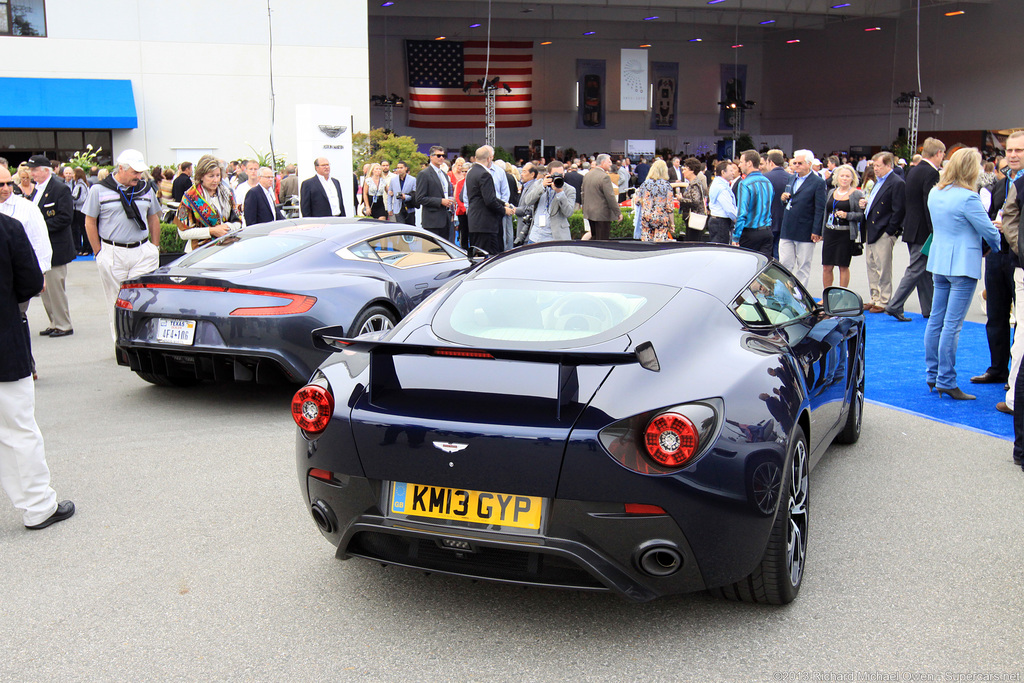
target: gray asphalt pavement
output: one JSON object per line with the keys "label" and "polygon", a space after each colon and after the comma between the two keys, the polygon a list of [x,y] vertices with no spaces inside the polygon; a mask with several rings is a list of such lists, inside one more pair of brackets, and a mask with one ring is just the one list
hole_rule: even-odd
{"label": "gray asphalt pavement", "polygon": [[[612,595],[518,588],[382,567],[362,560],[337,561],[302,505],[294,463],[294,427],[288,410],[292,389],[212,385],[182,390],[153,387],[115,364],[94,263],[72,263],[68,282],[76,335],[62,339],[32,338],[39,369],[37,411],[58,496],[76,501],[76,517],[43,531],[29,532],[4,496],[0,501],[0,681],[96,681],[217,680],[269,681],[369,680],[374,681],[974,680],[955,676],[985,673],[1021,681],[1024,634],[1024,473],[1010,464],[1010,443],[872,405],[866,406],[863,436],[855,447],[832,447],[811,476],[811,531],[806,579],[797,602],[783,608],[729,603],[699,593],[635,605]],[[33,334],[47,325],[38,300],[30,308]]]}

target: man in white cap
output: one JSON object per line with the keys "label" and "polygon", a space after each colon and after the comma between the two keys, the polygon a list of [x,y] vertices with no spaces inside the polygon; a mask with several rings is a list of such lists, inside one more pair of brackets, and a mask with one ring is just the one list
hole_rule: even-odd
{"label": "man in white cap", "polygon": [[116,341],[114,321],[115,302],[122,282],[153,271],[159,266],[159,246],[161,229],[159,220],[160,204],[152,189],[139,179],[147,167],[140,151],[126,148],[117,158],[115,172],[91,188],[84,207],[86,232],[96,260],[108,312],[112,337]]}

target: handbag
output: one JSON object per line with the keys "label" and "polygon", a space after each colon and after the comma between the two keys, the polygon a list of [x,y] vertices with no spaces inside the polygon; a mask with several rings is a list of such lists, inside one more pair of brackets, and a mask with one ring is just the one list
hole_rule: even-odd
{"label": "handbag", "polygon": [[707,216],[693,212],[691,212],[687,220],[687,228],[693,230],[704,231],[707,223]]}

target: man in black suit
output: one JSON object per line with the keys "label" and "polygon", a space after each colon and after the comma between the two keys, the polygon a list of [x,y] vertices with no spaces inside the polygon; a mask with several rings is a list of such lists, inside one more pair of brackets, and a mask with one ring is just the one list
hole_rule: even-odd
{"label": "man in black suit", "polygon": [[790,164],[795,173],[780,198],[784,205],[779,246],[779,261],[806,287],[810,286],[809,278],[815,242],[821,241],[827,195],[825,181],[812,170],[813,154],[810,150],[796,150]]}
{"label": "man in black suit", "polygon": [[244,207],[244,214],[246,226],[269,222],[276,220],[284,220],[284,215],[277,206],[273,193],[273,185],[275,177],[274,173],[269,167],[260,167],[257,172],[258,185],[250,189],[246,194],[246,199]]}
{"label": "man in black suit", "polygon": [[493,148],[485,145],[476,151],[476,162],[466,176],[467,209],[469,218],[470,245],[476,246],[493,255],[503,251],[503,217],[514,213],[514,208],[499,198],[495,190],[494,180],[490,171],[493,160]]}
{"label": "man in black suit", "polygon": [[577,168],[566,174],[564,178],[565,182],[574,188],[577,206],[581,206],[582,185],[584,177]]}
{"label": "man in black suit", "polygon": [[772,223],[773,247],[773,255],[777,260],[779,256],[778,248],[781,232],[784,208],[781,196],[792,179],[792,175],[785,170],[785,158],[782,151],[775,149],[768,152],[763,158],[762,172],[772,185],[773,191],[773,196],[770,209]]}
{"label": "man in black suit", "polygon": [[46,463],[43,439],[34,417],[35,395],[31,372],[29,347],[23,332],[19,304],[27,301],[42,289],[44,279],[35,253],[21,223],[0,213],[0,426],[0,483],[16,508],[22,511],[24,525],[30,529],[41,529],[74,515],[74,504],[70,501],[57,502],[55,493],[50,486],[50,474]]}
{"label": "man in black suit", "polygon": [[[904,314],[904,304],[916,287],[923,317],[928,318],[930,314],[933,292],[932,274],[926,271],[927,257],[920,251],[932,232],[932,222],[927,206],[928,195],[939,179],[939,169],[945,154],[945,144],[939,140],[929,137],[922,144],[922,160],[908,171],[905,183],[906,196],[903,240],[907,245],[910,255],[910,260],[900,283],[885,309],[886,313],[902,322],[909,322],[910,318]],[[1012,268],[1010,274],[1010,294],[1012,302]],[[1009,306],[1003,321],[1008,326]],[[1007,334],[1007,359],[1009,344]]]}
{"label": "man in black suit", "polygon": [[36,185],[31,199],[43,214],[47,227],[52,249],[51,268],[45,275],[45,286],[41,299],[51,325],[39,333],[43,336],[62,337],[73,333],[66,290],[67,264],[78,256],[73,243],[72,223],[74,211],[74,203],[69,189],[65,183],[53,177],[49,160],[45,156],[36,155],[29,158],[28,165]]}
{"label": "man in black suit", "polygon": [[444,148],[439,146],[432,146],[429,152],[429,165],[416,176],[415,197],[416,202],[421,208],[421,227],[446,239],[452,239],[454,196],[454,189],[448,176],[441,168],[446,156]]}
{"label": "man in black suit", "polygon": [[341,185],[337,179],[330,176],[330,163],[326,158],[320,157],[315,160],[314,164],[316,174],[302,182],[300,188],[300,209],[302,217],[321,217],[346,216]]}
{"label": "man in black suit", "polygon": [[193,186],[193,166],[192,162],[185,161],[180,164],[179,169],[179,173],[172,183],[172,198],[174,202],[180,203],[185,192]]}
{"label": "man in black suit", "polygon": [[881,152],[873,156],[872,164],[877,180],[869,198],[860,200],[861,206],[865,211],[865,218],[862,230],[865,242],[865,254],[871,301],[863,306],[871,313],[882,313],[892,296],[892,253],[895,242],[901,231],[905,213],[905,181],[894,172],[894,156],[888,152]]}
{"label": "man in black suit", "polygon": [[[1019,268],[1020,264],[1003,229],[1006,220],[1000,215],[1006,210],[1014,211],[1013,201],[1007,206],[1008,197],[1014,196],[1014,183],[1024,176],[1024,133],[1014,132],[1006,141],[1005,176],[992,187],[989,215],[996,225],[1001,227],[1001,248],[998,252],[990,251],[985,257],[984,283],[986,294],[986,330],[990,356],[990,365],[984,373],[971,378],[972,383],[1005,383],[1008,375],[1007,367],[1011,359],[1011,334],[1009,322],[1009,315],[1017,287],[1014,277],[1015,268]],[[1024,303],[1018,300],[1017,308],[1018,316]],[[1012,384],[1014,378],[1012,374],[1008,376]],[[1015,404],[1008,400],[1009,408]],[[1013,347],[1019,351],[1018,342]]]}

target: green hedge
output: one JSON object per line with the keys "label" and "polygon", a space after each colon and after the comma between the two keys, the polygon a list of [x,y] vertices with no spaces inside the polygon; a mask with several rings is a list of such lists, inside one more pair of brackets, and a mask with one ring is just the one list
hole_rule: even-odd
{"label": "green hedge", "polygon": [[167,223],[161,223],[160,253],[180,253],[184,252],[185,244],[183,240],[179,237],[177,229],[174,225]]}
{"label": "green hedge", "polygon": [[[612,223],[610,233],[611,239],[632,238],[634,231],[634,224],[633,209],[622,208],[622,221]],[[582,211],[576,210],[570,218],[570,228],[573,239],[580,239],[585,231]],[[675,212],[674,217],[677,235],[685,231],[681,213]]]}

